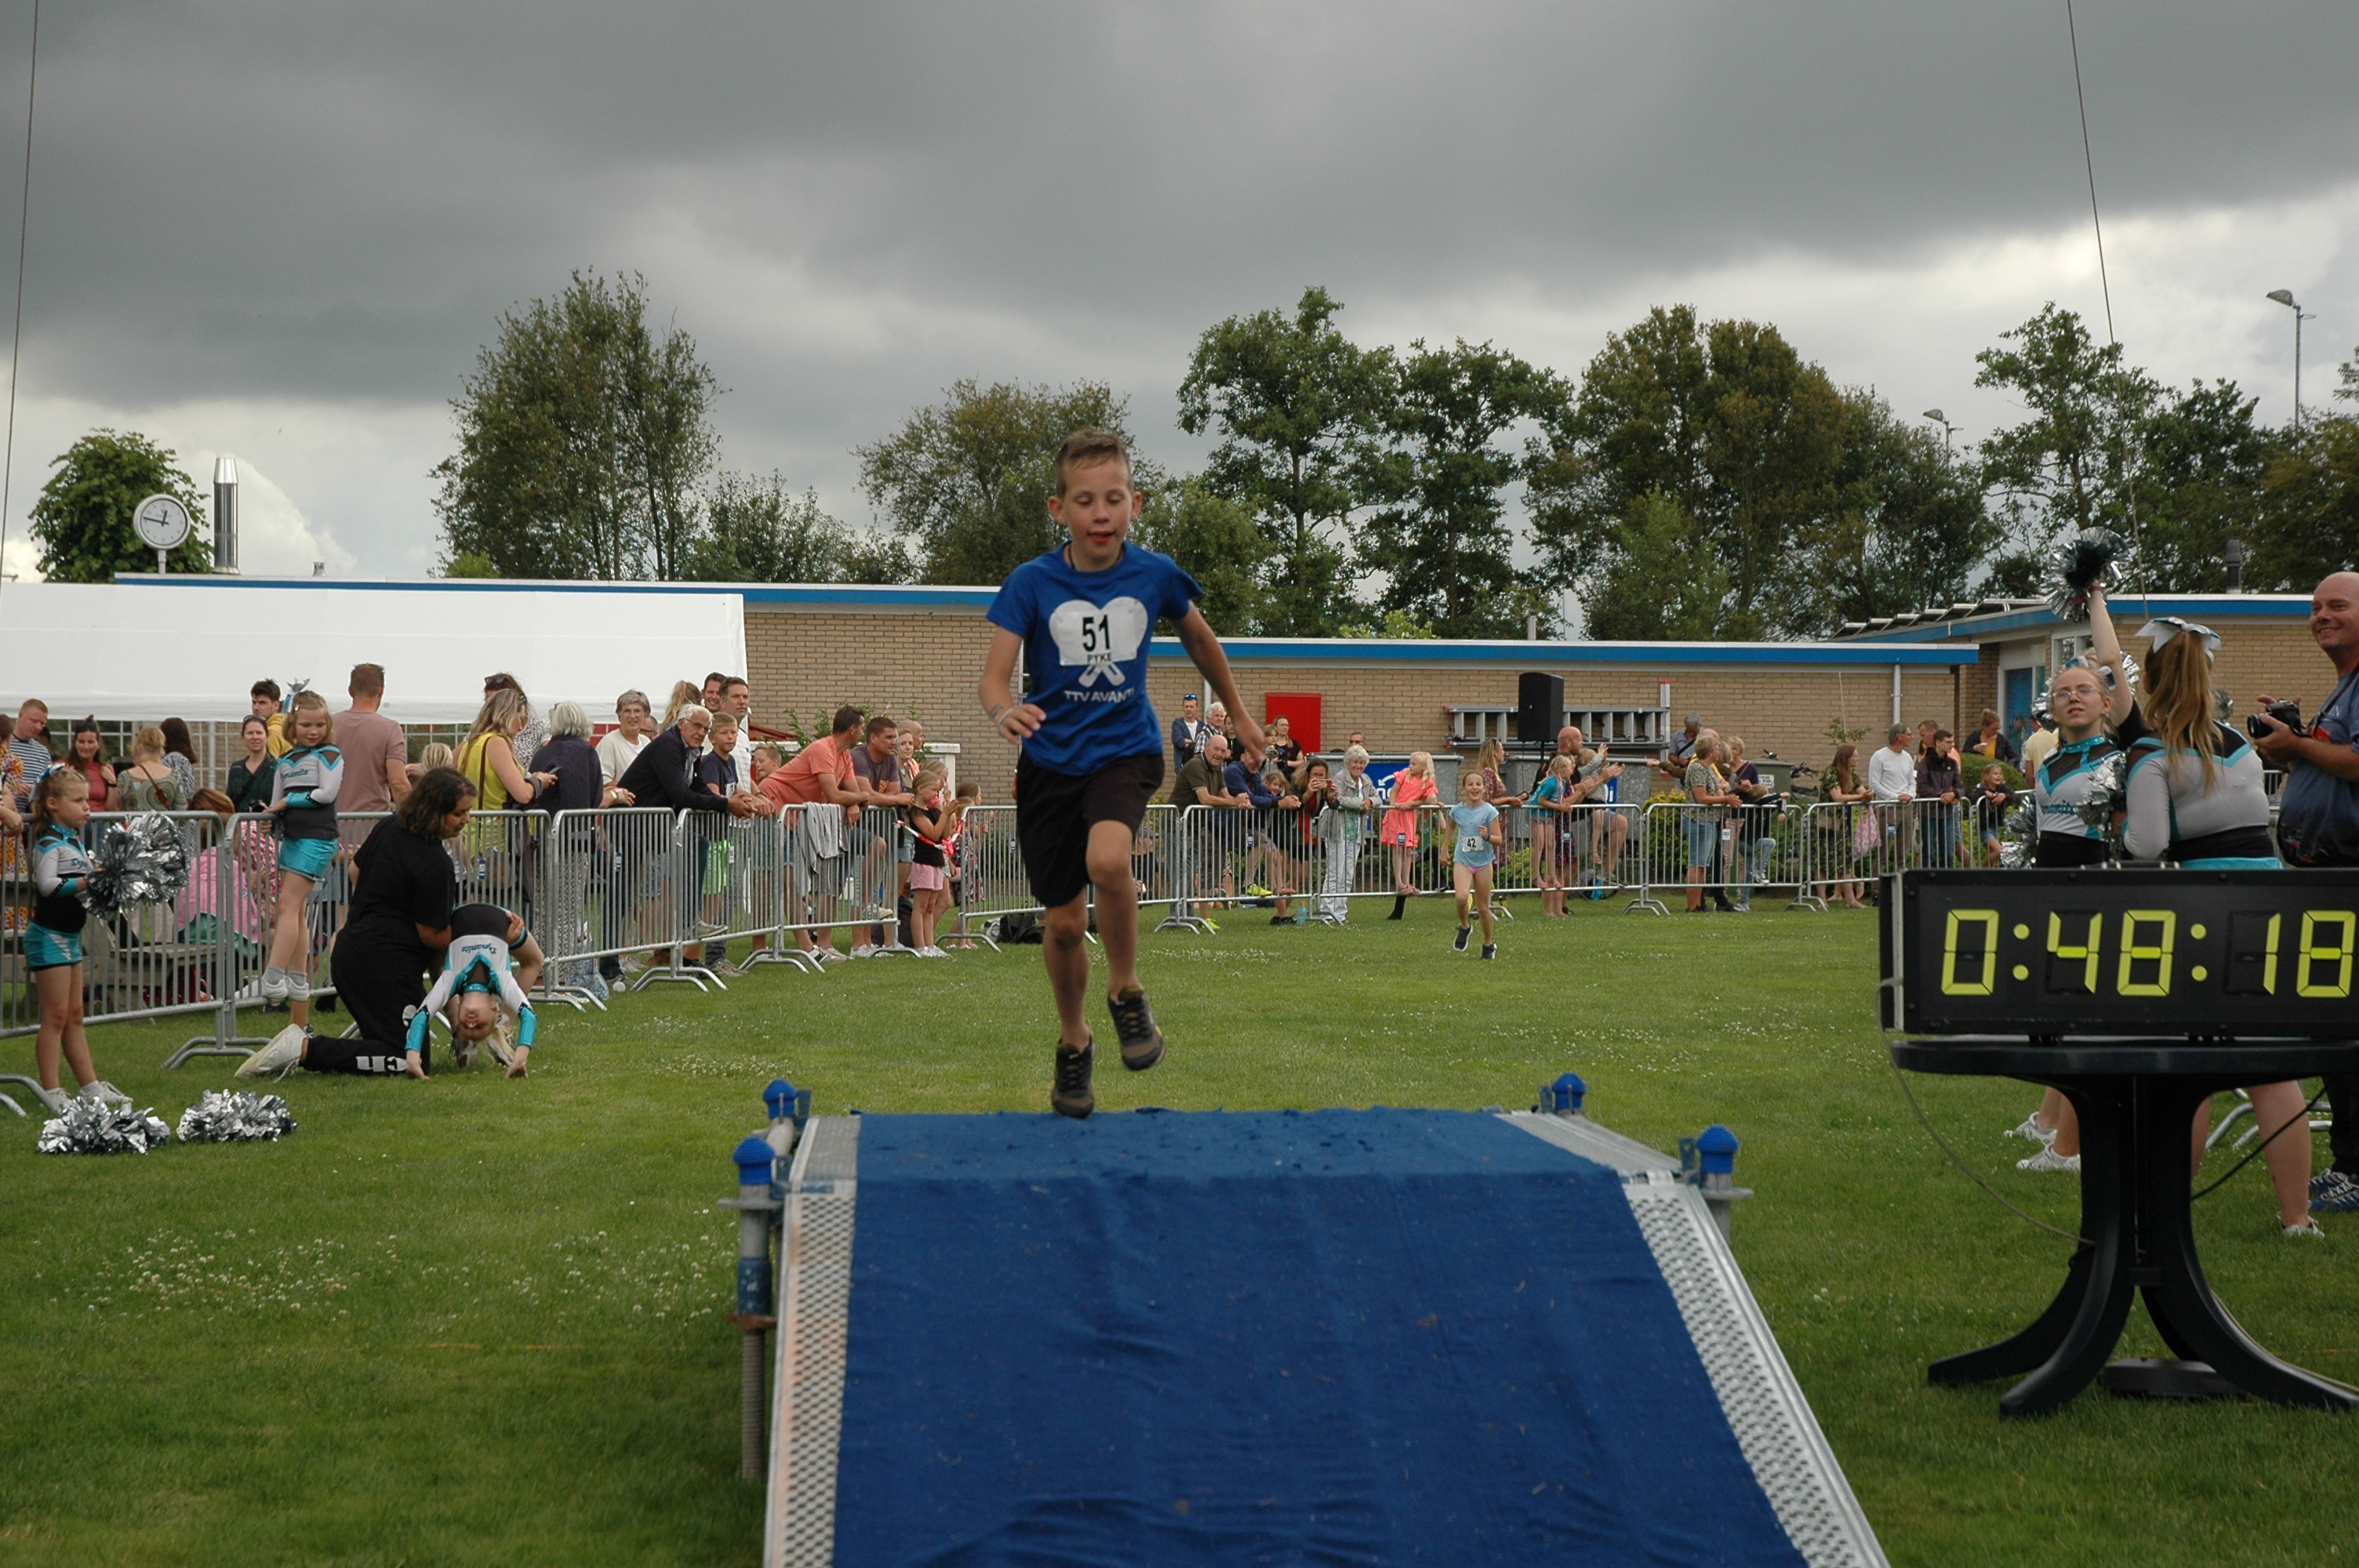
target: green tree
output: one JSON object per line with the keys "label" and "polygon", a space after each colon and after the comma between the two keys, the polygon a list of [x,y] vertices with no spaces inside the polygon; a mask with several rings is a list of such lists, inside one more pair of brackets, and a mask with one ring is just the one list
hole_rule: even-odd
{"label": "green tree", "polygon": [[1854,389],[1843,395],[1845,426],[1833,507],[1818,534],[1805,577],[1816,593],[1815,629],[1831,633],[1840,623],[1950,604],[1967,597],[2004,530],[1984,506],[1980,481],[1972,465],[1955,460],[1938,434],[1895,418],[1889,406],[1873,392]]}
{"label": "green tree", "polygon": [[1360,640],[1434,640],[1438,633],[1430,622],[1420,621],[1408,611],[1397,609],[1386,610],[1378,621],[1347,622],[1337,629],[1335,635],[1342,638]]}
{"label": "green tree", "polygon": [[718,474],[706,488],[701,514],[683,575],[691,580],[716,581],[822,583],[846,581],[906,580],[908,563],[897,542],[858,531],[821,509],[815,492],[793,492],[781,475]]}
{"label": "green tree", "polygon": [[1057,545],[1065,535],[1047,511],[1056,449],[1068,434],[1083,427],[1108,429],[1132,445],[1133,482],[1150,494],[1163,482],[1159,470],[1137,455],[1126,427],[1125,403],[1103,384],[1084,382],[1063,390],[1004,383],[984,387],[966,378],[948,387],[942,403],[915,410],[894,434],[855,449],[864,494],[911,552],[919,581],[986,585],[1000,582],[1020,563]]}
{"label": "green tree", "polygon": [[2263,495],[2253,527],[2245,582],[2251,590],[2309,592],[2329,572],[2350,569],[2359,561],[2359,419],[2348,415],[2310,412],[2299,432],[2289,432],[2274,453],[2266,472]]}
{"label": "green tree", "polygon": [[203,534],[206,513],[191,478],[176,465],[176,453],[161,449],[139,433],[100,428],[81,438],[51,464],[54,470],[31,509],[29,534],[39,549],[38,568],[47,581],[103,584],[119,572],[153,572],[157,552],[140,540],[132,515],[138,502],[154,493],[170,494],[187,508],[193,524],[190,537],[167,557],[169,570],[201,574],[212,568],[211,547]]}
{"label": "green tree", "polygon": [[1387,388],[1388,351],[1358,349],[1332,323],[1342,305],[1316,286],[1305,289],[1291,318],[1274,308],[1227,319],[1201,334],[1179,392],[1180,426],[1190,435],[1213,429],[1221,438],[1203,476],[1212,489],[1244,506],[1276,548],[1269,558],[1267,630],[1282,634],[1329,635],[1353,610],[1351,516],[1368,503],[1361,483]]}
{"label": "green tree", "polygon": [[2022,325],[2001,335],[2006,345],[1982,351],[1974,384],[2011,393],[2029,417],[1994,433],[1980,447],[1981,470],[2017,555],[2036,557],[2059,540],[2097,525],[2133,538],[2132,504],[2141,427],[2159,400],[2160,389],[2145,372],[2127,364],[2119,343],[2098,347],[2077,314],[2049,303]]}
{"label": "green tree", "polygon": [[1614,335],[1583,373],[1577,395],[1551,411],[1530,454],[1528,489],[1536,544],[1547,579],[1591,597],[1612,577],[1627,587],[1623,564],[1635,549],[1622,535],[1637,519],[1659,517],[1648,496],[1669,501],[1687,519],[1729,583],[1729,601],[1717,619],[1722,635],[1749,637],[1789,633],[1809,628],[1819,610],[1807,558],[1835,503],[1847,417],[1842,398],[1819,367],[1803,360],[1773,327],[1735,319],[1702,324],[1690,307],[1658,308],[1626,331]]}
{"label": "green tree", "polygon": [[1524,473],[1524,457],[1502,439],[1516,424],[1538,417],[1563,395],[1552,375],[1488,344],[1430,348],[1420,339],[1403,356],[1382,424],[1391,445],[1366,463],[1369,492],[1386,502],[1368,521],[1360,551],[1364,562],[1388,574],[1378,604],[1409,611],[1432,623],[1443,637],[1491,637],[1522,633],[1524,601],[1516,593],[1521,577],[1512,559],[1513,535],[1504,517],[1504,490]]}
{"label": "green tree", "polygon": [[645,280],[635,275],[608,279],[576,272],[561,295],[502,315],[497,341],[482,351],[453,406],[460,449],[433,470],[443,483],[435,503],[449,562],[472,555],[490,561],[501,577],[567,579],[680,578],[695,547],[701,488],[719,447],[709,416],[719,389],[685,331],[649,327]]}
{"label": "green tree", "polygon": [[1264,566],[1275,550],[1245,507],[1217,492],[1199,476],[1159,487],[1148,499],[1132,537],[1143,546],[1169,556],[1193,577],[1204,592],[1198,605],[1211,625],[1225,634],[1248,633],[1263,625],[1268,615],[1271,593],[1263,578]]}
{"label": "green tree", "polygon": [[2186,592],[2218,591],[2226,588],[2225,549],[2229,538],[2255,541],[2271,458],[2279,444],[2276,434],[2253,421],[2256,400],[2245,397],[2234,382],[2221,381],[2207,386],[2199,378],[2187,392],[2159,403],[2143,423],[2139,438],[2137,548],[2151,588]]}
{"label": "green tree", "polygon": [[1745,321],[1714,322],[1707,336],[1712,371],[1706,388],[1705,460],[1712,474],[1711,504],[1696,520],[1730,578],[1730,602],[1723,622],[1723,635],[1746,639],[1793,633],[1807,628],[1814,615],[1815,585],[1805,560],[1811,539],[1832,507],[1847,420],[1840,395],[1819,366],[1804,362],[1774,328]]}
{"label": "green tree", "polygon": [[1608,641],[1702,640],[1717,636],[1731,586],[1729,575],[1703,537],[1702,530],[1676,497],[1659,490],[1635,498],[1584,598],[1585,633],[1591,638]]}

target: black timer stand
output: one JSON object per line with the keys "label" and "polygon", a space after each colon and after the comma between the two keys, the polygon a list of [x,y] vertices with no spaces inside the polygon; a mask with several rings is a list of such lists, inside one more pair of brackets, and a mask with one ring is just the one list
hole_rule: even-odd
{"label": "black timer stand", "polygon": [[[2059,1294],[2033,1324],[2006,1341],[1931,1363],[1928,1378],[1938,1386],[2021,1377],[1999,1400],[2002,1417],[2028,1418],[2058,1411],[2102,1374],[2106,1388],[2123,1394],[2193,1398],[2245,1393],[2287,1405],[2333,1410],[2359,1409],[2359,1393],[2277,1359],[2247,1336],[2213,1294],[2202,1273],[2190,1225],[2190,1124],[2198,1105],[2222,1088],[2359,1070],[2359,1042],[2296,1041],[2194,1043],[2182,1040],[2037,1041],[2016,1037],[1952,1037],[1894,1042],[1888,1049],[1904,1070],[1951,1075],[2008,1076],[2059,1088],[2078,1111],[2082,1134],[2082,1238]],[[2108,1361],[2137,1292],[2176,1361]]]}

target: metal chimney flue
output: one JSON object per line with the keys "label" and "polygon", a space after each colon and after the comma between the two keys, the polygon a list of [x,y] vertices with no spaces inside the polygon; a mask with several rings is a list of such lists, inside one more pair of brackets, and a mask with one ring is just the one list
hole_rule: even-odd
{"label": "metal chimney flue", "polygon": [[237,530],[238,479],[234,458],[224,455],[217,460],[213,483],[213,525],[214,536],[213,568],[216,573],[235,575],[238,571],[238,534]]}

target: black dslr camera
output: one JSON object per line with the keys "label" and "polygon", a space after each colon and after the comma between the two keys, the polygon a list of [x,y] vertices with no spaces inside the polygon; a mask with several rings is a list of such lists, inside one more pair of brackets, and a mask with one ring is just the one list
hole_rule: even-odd
{"label": "black dslr camera", "polygon": [[[2303,729],[2299,704],[2291,701],[2279,701],[2268,704],[2264,711],[2269,716],[2299,734]],[[2247,717],[2246,730],[2255,740],[2266,738],[2269,731],[2257,717]]]}

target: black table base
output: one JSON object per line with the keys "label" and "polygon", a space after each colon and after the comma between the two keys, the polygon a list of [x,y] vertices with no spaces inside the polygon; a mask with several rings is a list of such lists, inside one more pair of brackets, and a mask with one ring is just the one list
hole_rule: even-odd
{"label": "black table base", "polygon": [[[2059,1293],[2033,1324],[2005,1341],[1931,1363],[1928,1378],[1938,1386],[2020,1377],[1999,1400],[2002,1417],[2025,1418],[2054,1412],[2101,1376],[2117,1392],[2152,1397],[2212,1398],[2240,1392],[2288,1405],[2333,1410],[2359,1408],[2359,1393],[2278,1360],[2247,1336],[2213,1294],[2201,1271],[2190,1220],[2191,1122],[2198,1106],[2218,1090],[2359,1068],[2359,1043],[2276,1042],[2201,1045],[2156,1041],[2038,1044],[2021,1040],[1955,1039],[1897,1041],[1890,1048],[1896,1065],[1911,1071],[2011,1076],[2059,1088],[2076,1107],[2082,1133],[2082,1238]],[[2156,1328],[2178,1362],[2125,1361],[2107,1368],[2136,1294],[2142,1292]]]}

